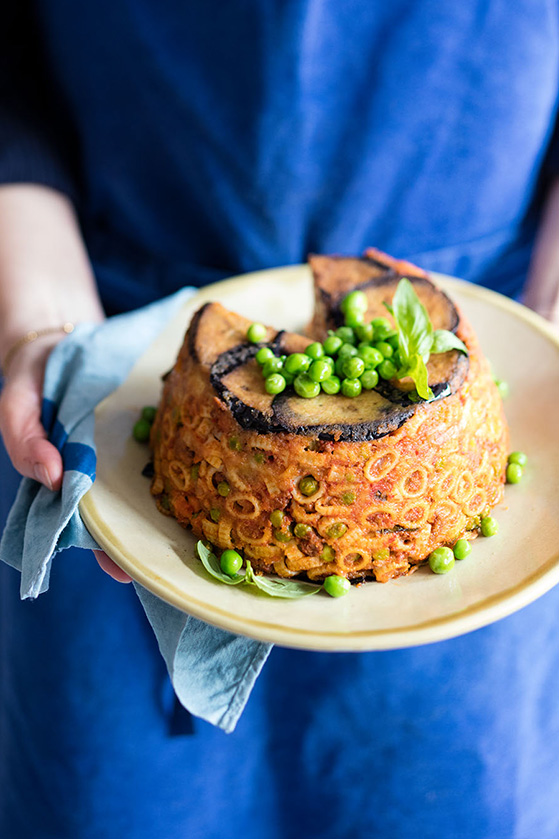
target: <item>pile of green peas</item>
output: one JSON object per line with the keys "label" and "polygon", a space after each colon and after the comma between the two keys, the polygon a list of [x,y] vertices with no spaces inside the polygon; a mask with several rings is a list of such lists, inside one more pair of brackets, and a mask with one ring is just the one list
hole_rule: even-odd
{"label": "pile of green peas", "polygon": [[152,406],[146,406],[142,408],[140,418],[135,423],[133,427],[133,438],[139,442],[147,442],[149,439],[152,425],[155,419],[157,409]]}
{"label": "pile of green peas", "polygon": [[[347,397],[357,397],[364,390],[370,390],[376,387],[380,379],[391,379],[396,376],[400,363],[398,355],[398,334],[386,318],[380,317],[366,323],[364,317],[367,307],[367,296],[361,291],[353,291],[344,298],[341,305],[346,324],[334,331],[330,330],[324,342],[312,342],[306,348],[304,353],[276,356],[272,349],[265,346],[260,348],[256,354],[256,360],[261,366],[267,393],[274,395],[283,392],[285,388],[292,385],[297,395],[303,398],[314,398],[322,392],[332,395],[339,393]],[[247,332],[247,339],[254,344],[265,340],[267,332],[262,324],[252,323]]]}

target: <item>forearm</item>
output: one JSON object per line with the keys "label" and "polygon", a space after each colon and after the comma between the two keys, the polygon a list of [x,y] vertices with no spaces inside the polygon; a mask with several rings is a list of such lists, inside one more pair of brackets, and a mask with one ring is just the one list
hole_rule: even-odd
{"label": "forearm", "polygon": [[19,185],[0,186],[0,363],[4,359],[10,347],[30,330],[61,326],[64,322],[97,321],[103,319],[103,312],[73,207],[66,197],[50,189],[35,185]]}
{"label": "forearm", "polygon": [[522,302],[559,326],[559,178],[551,185],[542,215],[540,226],[533,252],[528,278]]}

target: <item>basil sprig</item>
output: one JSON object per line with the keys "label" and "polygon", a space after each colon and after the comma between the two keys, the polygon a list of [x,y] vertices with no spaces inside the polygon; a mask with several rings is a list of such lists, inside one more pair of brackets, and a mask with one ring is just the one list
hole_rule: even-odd
{"label": "basil sprig", "polygon": [[250,562],[246,560],[246,569],[244,574],[238,574],[233,577],[229,577],[221,569],[219,561],[215,555],[201,540],[197,542],[197,553],[205,568],[212,577],[228,585],[237,585],[241,583],[255,587],[269,596],[293,599],[314,594],[321,590],[321,586],[315,585],[301,581],[259,576],[254,573]]}
{"label": "basil sprig", "polygon": [[392,315],[397,328],[400,365],[396,375],[399,379],[410,377],[414,382],[418,395],[425,400],[433,399],[433,393],[428,384],[428,373],[426,365],[430,355],[449,351],[455,349],[468,354],[466,346],[454,333],[447,330],[434,330],[425,307],[420,301],[410,281],[403,277],[399,282],[391,305],[384,304]]}

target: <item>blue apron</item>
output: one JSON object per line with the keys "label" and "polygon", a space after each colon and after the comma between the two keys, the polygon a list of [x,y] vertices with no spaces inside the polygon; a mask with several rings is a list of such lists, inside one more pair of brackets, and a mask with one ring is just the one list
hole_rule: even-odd
{"label": "blue apron", "polygon": [[[356,253],[369,245],[516,295],[526,275],[557,102],[559,35],[556,2],[452,4],[398,0],[389,4],[359,0],[248,0],[244,3],[106,0],[94,3],[37,2],[37,19],[58,101],[73,134],[59,137],[60,149],[77,143],[79,164],[70,173],[80,187],[79,216],[106,306],[112,312],[143,304],[186,284],[200,284],[241,271],[303,261],[309,251]],[[0,568],[0,836],[7,839],[239,839],[366,839],[557,839],[559,823],[559,592],[555,590],[512,617],[457,639],[418,648],[385,653],[331,654],[273,649],[236,731],[228,736],[177,708],[152,632],[131,588],[118,585],[103,574],[90,554],[71,550],[56,558],[49,592],[34,602],[19,603],[16,572]],[[17,479],[2,454],[2,522]]]}

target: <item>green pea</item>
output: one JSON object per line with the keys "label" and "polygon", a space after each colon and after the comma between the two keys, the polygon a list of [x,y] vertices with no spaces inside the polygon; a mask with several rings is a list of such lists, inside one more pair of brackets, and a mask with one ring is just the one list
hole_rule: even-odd
{"label": "green pea", "polygon": [[305,350],[305,354],[309,356],[311,359],[315,360],[323,357],[325,353],[323,345],[319,342],[314,342],[307,346]]}
{"label": "green pea", "polygon": [[358,350],[358,356],[364,360],[365,368],[370,369],[375,368],[383,362],[384,358],[378,349],[368,346],[370,347],[363,347]]}
{"label": "green pea", "polygon": [[345,314],[351,311],[365,312],[368,306],[367,297],[363,291],[355,290],[346,295],[343,299],[340,305],[341,311]]}
{"label": "green pea", "polygon": [[132,431],[134,439],[139,442],[146,442],[149,440],[151,429],[151,423],[145,419],[139,419],[134,423]]}
{"label": "green pea", "polygon": [[283,363],[279,357],[274,357],[266,361],[262,367],[262,374],[265,379],[274,374],[281,372],[283,368]]}
{"label": "green pea", "polygon": [[498,389],[500,395],[502,399],[506,399],[509,396],[510,390],[509,386],[507,382],[503,380],[495,380],[495,383]]}
{"label": "green pea", "polygon": [[335,368],[334,368],[336,376],[343,380],[345,374],[344,374],[343,370],[346,357],[338,357],[335,362]]}
{"label": "green pea", "polygon": [[398,335],[395,331],[383,340],[390,344],[395,352],[399,349],[399,339]]}
{"label": "green pea", "polygon": [[324,581],[323,586],[326,592],[332,597],[340,597],[346,595],[349,591],[351,587],[351,584],[347,578],[336,575],[329,575]]}
{"label": "green pea", "polygon": [[508,458],[508,464],[517,464],[522,467],[526,466],[528,459],[526,454],[520,451],[515,451],[510,454]]}
{"label": "green pea", "polygon": [[191,466],[190,473],[191,481],[192,479],[194,481],[198,479],[199,469],[199,464],[195,464]]}
{"label": "green pea", "polygon": [[381,317],[373,319],[372,323],[374,330],[374,341],[386,341],[394,332],[394,331],[389,321],[386,318]]}
{"label": "green pea", "polygon": [[294,388],[297,395],[303,398],[315,398],[320,392],[320,384],[312,380],[305,372],[296,377],[293,383]]}
{"label": "green pea", "polygon": [[354,332],[352,328],[347,326],[343,326],[336,329],[335,336],[341,339],[343,343],[349,343],[355,346],[356,342],[356,337]]}
{"label": "green pea", "polygon": [[272,349],[268,347],[261,347],[256,354],[255,359],[260,365],[264,365],[268,361],[269,361],[275,357],[275,355]]}
{"label": "green pea", "polygon": [[341,499],[343,504],[347,506],[351,505],[356,501],[356,495],[354,491],[343,492]]}
{"label": "green pea", "polygon": [[254,343],[258,343],[265,340],[267,333],[266,327],[263,324],[254,322],[250,325],[247,331],[247,338],[249,342]]}
{"label": "green pea", "polygon": [[359,341],[364,343],[368,345],[373,339],[374,329],[372,323],[364,323],[358,324],[355,328],[355,333]]}
{"label": "green pea", "polygon": [[299,482],[298,487],[300,492],[305,496],[309,497],[315,494],[318,490],[319,486],[319,483],[313,476],[309,475],[302,478]]}
{"label": "green pea", "polygon": [[349,343],[344,343],[340,348],[338,352],[338,359],[345,358],[353,357],[358,355],[358,351],[355,346]]}
{"label": "green pea", "polygon": [[365,372],[361,375],[360,380],[363,389],[369,390],[374,389],[378,384],[379,378],[378,374],[376,370],[365,370]]}
{"label": "green pea", "polygon": [[324,358],[319,360],[329,365],[331,372],[331,374],[333,374],[335,369],[335,359],[329,356],[324,356]]}
{"label": "green pea", "polygon": [[333,395],[339,392],[341,385],[341,381],[339,377],[335,375],[331,375],[330,377],[321,382],[321,387],[324,392],[330,395]]}
{"label": "green pea", "polygon": [[141,413],[141,418],[145,420],[151,424],[154,422],[157,412],[157,408],[152,406],[144,406]]}
{"label": "green pea", "polygon": [[481,527],[481,532],[484,537],[490,537],[495,535],[498,533],[499,527],[498,523],[494,517],[490,516],[482,517],[480,525]]}
{"label": "green pea", "polygon": [[506,479],[507,483],[512,484],[516,484],[520,482],[522,478],[523,474],[523,470],[522,466],[517,463],[509,463],[506,469]]}
{"label": "green pea", "polygon": [[230,449],[232,450],[241,451],[242,449],[242,445],[238,438],[236,437],[232,437],[231,439],[230,437],[228,444]]}
{"label": "green pea", "polygon": [[215,507],[210,509],[210,517],[215,524],[219,521],[221,513],[220,509]]}
{"label": "green pea", "polygon": [[341,388],[342,394],[347,397],[353,398],[359,396],[362,390],[361,381],[357,378],[346,378],[342,380]]}
{"label": "green pea", "polygon": [[312,359],[304,353],[293,353],[288,356],[284,363],[285,370],[289,373],[296,374],[306,372],[312,363]]}
{"label": "green pea", "polygon": [[328,356],[332,356],[336,354],[343,343],[342,339],[336,335],[332,334],[324,340],[323,347],[325,352]]}
{"label": "green pea", "polygon": [[342,522],[337,522],[328,527],[327,534],[328,538],[332,539],[336,539],[340,538],[347,532],[348,528],[346,524]]}
{"label": "green pea", "polygon": [[450,571],[453,567],[455,563],[455,557],[453,551],[448,547],[438,547],[430,554],[428,562],[432,571],[437,574],[444,574]]}
{"label": "green pea", "polygon": [[325,562],[333,562],[335,559],[335,552],[333,548],[328,545],[324,545],[320,555],[321,559]]}
{"label": "green pea", "polygon": [[240,554],[236,550],[228,549],[223,551],[220,558],[220,567],[223,572],[230,577],[234,577],[242,567],[243,560]]}
{"label": "green pea", "polygon": [[345,376],[349,379],[356,379],[360,377],[365,370],[365,363],[362,358],[356,356],[344,359],[343,371]]}
{"label": "green pea", "polygon": [[458,560],[462,560],[469,556],[472,550],[471,545],[469,541],[465,539],[460,539],[455,543],[453,550],[454,557]]}
{"label": "green pea", "polygon": [[393,348],[390,343],[383,341],[375,343],[374,347],[382,354],[383,358],[391,358],[395,352]]}
{"label": "green pea", "polygon": [[332,365],[325,360],[321,359],[316,359],[311,365],[309,369],[308,374],[313,381],[318,382],[322,382],[327,379],[332,375]]}
{"label": "green pea", "polygon": [[345,325],[352,328],[354,330],[359,326],[363,324],[364,320],[364,313],[360,311],[351,311],[345,314]]}
{"label": "green pea", "polygon": [[297,538],[304,539],[308,538],[311,533],[311,527],[303,523],[299,522],[294,526],[294,534]]}
{"label": "green pea", "polygon": [[273,527],[277,528],[281,528],[283,526],[285,518],[285,513],[281,510],[278,509],[273,511],[270,515],[270,521]]}
{"label": "green pea", "polygon": [[285,389],[286,385],[286,379],[279,373],[274,373],[266,377],[265,382],[265,388],[267,392],[272,395],[279,394]]}
{"label": "green pea", "polygon": [[378,372],[381,377],[386,380],[392,379],[396,375],[397,369],[393,362],[389,359],[385,359],[378,367]]}
{"label": "green pea", "polygon": [[253,456],[256,463],[260,465],[264,463],[265,457],[264,453],[260,451],[256,451]]}
{"label": "green pea", "polygon": [[373,554],[373,560],[380,562],[387,562],[390,557],[390,552],[389,548],[385,547],[380,549]]}
{"label": "green pea", "polygon": [[287,543],[292,540],[292,536],[290,532],[282,531],[277,528],[274,532],[274,538],[281,543]]}
{"label": "green pea", "polygon": [[219,495],[223,497],[227,497],[230,493],[230,487],[228,483],[224,481],[218,483],[217,490]]}

